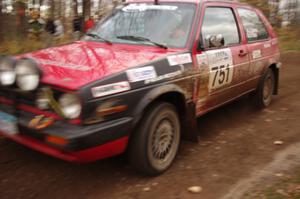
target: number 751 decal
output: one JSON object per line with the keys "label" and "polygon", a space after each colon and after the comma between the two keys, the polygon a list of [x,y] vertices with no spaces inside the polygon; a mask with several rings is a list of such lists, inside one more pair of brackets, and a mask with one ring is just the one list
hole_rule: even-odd
{"label": "number 751 decal", "polygon": [[233,62],[231,50],[228,48],[224,49],[218,50],[213,50],[206,52],[206,53],[208,60],[208,64],[210,69],[209,76],[209,91],[212,92],[212,91],[222,87],[231,83],[232,82],[233,74]]}
{"label": "number 751 decal", "polygon": [[223,86],[231,83],[232,79],[232,75],[233,69],[231,65],[229,64],[223,64],[221,65],[212,67],[210,73],[210,83],[209,81],[210,89],[213,90],[219,88]]}

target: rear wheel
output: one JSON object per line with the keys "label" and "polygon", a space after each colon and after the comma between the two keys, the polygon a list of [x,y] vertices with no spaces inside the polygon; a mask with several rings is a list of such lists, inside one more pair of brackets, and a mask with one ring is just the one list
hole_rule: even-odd
{"label": "rear wheel", "polygon": [[174,160],[178,150],[180,142],[180,124],[177,112],[175,108],[172,104],[162,102],[154,105],[148,109],[137,130],[131,139],[129,149],[129,156],[130,162],[133,167],[139,171],[148,175],[157,175],[162,173],[170,167]]}
{"label": "rear wheel", "polygon": [[275,78],[273,70],[270,67],[267,72],[265,74],[261,82],[260,83],[256,93],[255,94],[255,102],[258,108],[264,108],[270,105],[272,100],[275,86]]}

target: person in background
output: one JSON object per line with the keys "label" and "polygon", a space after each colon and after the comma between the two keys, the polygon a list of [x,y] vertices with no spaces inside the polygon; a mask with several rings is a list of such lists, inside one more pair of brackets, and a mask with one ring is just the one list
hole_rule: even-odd
{"label": "person in background", "polygon": [[32,10],[30,14],[31,18],[28,22],[29,24],[29,29],[28,31],[30,35],[31,36],[37,39],[38,39],[43,31],[43,27],[45,23],[45,21],[40,17],[40,13],[38,11],[34,10]]}
{"label": "person in background", "polygon": [[82,21],[80,17],[76,16],[73,20],[73,36],[75,40],[78,40],[80,37],[82,29],[81,27]]}
{"label": "person in background", "polygon": [[54,35],[57,37],[62,37],[64,34],[64,28],[62,23],[61,20],[58,19],[54,21],[55,29]]}
{"label": "person in background", "polygon": [[46,32],[52,35],[55,33],[55,27],[54,20],[50,18],[49,18],[46,23],[45,30]]}
{"label": "person in background", "polygon": [[90,18],[89,16],[89,18],[85,23],[84,31],[85,33],[90,29],[93,27],[94,27],[94,21],[91,16]]}
{"label": "person in background", "polygon": [[53,38],[55,31],[55,27],[56,29],[54,22],[55,21],[51,18],[47,19],[47,21],[45,27],[45,37],[44,41],[46,41],[47,48],[48,47],[50,47],[53,43]]}

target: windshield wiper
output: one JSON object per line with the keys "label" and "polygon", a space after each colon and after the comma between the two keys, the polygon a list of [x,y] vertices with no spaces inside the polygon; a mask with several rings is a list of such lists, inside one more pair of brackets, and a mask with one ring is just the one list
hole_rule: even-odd
{"label": "windshield wiper", "polygon": [[95,33],[87,33],[86,35],[96,39],[101,40],[111,45],[112,43],[112,42],[102,37]]}
{"label": "windshield wiper", "polygon": [[129,40],[133,41],[137,41],[148,42],[162,48],[167,49],[169,48],[166,45],[155,42],[147,38],[139,36],[128,35],[124,35],[122,36],[117,36],[118,39]]}

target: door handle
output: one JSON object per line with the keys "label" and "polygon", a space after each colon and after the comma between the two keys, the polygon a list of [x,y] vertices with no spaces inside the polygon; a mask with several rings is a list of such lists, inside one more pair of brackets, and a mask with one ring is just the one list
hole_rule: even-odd
{"label": "door handle", "polygon": [[243,57],[247,55],[249,53],[243,50],[240,50],[239,54],[237,54],[241,57]]}

